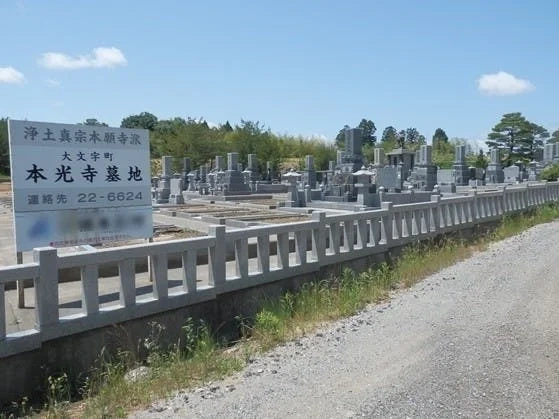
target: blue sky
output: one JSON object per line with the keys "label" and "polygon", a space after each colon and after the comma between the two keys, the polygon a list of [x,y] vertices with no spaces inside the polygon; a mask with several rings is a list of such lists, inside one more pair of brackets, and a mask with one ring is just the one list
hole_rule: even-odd
{"label": "blue sky", "polygon": [[356,125],[363,117],[374,121],[380,133],[388,124],[400,129],[414,126],[429,139],[437,127],[443,127],[449,136],[481,141],[503,113],[517,111],[552,131],[558,128],[559,0],[520,2],[500,0],[439,1],[367,0],[342,1],[293,0],[209,1],[0,0],[0,116],[74,124],[92,116],[115,127],[128,115],[148,111],[163,119],[178,116],[202,117],[212,123],[239,122],[241,118],[261,122],[277,133],[333,138],[343,125]]}

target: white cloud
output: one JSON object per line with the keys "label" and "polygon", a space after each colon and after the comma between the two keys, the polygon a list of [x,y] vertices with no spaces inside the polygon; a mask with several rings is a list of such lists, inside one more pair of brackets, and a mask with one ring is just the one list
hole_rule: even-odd
{"label": "white cloud", "polygon": [[61,85],[60,81],[53,79],[48,79],[44,82],[50,87],[57,87]]}
{"label": "white cloud", "polygon": [[518,78],[513,75],[503,71],[492,74],[483,74],[478,80],[478,89],[481,93],[498,96],[515,95],[529,92],[535,89],[535,86],[529,81]]}
{"label": "white cloud", "polygon": [[43,66],[50,69],[64,69],[68,70],[88,68],[110,68],[127,65],[127,61],[122,51],[114,47],[99,47],[93,49],[92,53],[75,57],[70,56],[62,53],[51,52],[43,53],[38,62]]}
{"label": "white cloud", "polygon": [[25,79],[24,75],[13,67],[0,67],[0,83],[15,84],[19,84],[24,83]]}

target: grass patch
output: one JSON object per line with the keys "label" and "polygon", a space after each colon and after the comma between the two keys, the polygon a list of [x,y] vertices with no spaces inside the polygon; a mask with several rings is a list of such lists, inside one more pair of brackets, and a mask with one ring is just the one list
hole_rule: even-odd
{"label": "grass patch", "polygon": [[154,324],[149,338],[140,343],[146,355],[144,365],[150,368],[143,378],[132,380],[126,378],[126,372],[139,364],[130,360],[130,353],[123,353],[113,359],[101,359],[97,368],[83,386],[81,393],[82,401],[68,405],[69,396],[64,379],[52,379],[55,387],[42,414],[53,417],[122,417],[132,410],[144,407],[154,400],[167,396],[175,390],[193,387],[207,381],[221,378],[243,368],[250,356],[257,352],[268,350],[279,343],[298,337],[332,320],[353,315],[371,303],[388,299],[391,290],[412,286],[427,276],[468,257],[477,251],[485,249],[490,243],[519,233],[532,226],[559,218],[559,205],[546,205],[527,213],[508,216],[490,233],[470,239],[444,238],[407,247],[396,261],[390,265],[385,263],[360,273],[346,269],[338,277],[306,284],[296,293],[288,292],[278,299],[265,301],[261,309],[253,319],[238,318],[243,337],[233,351],[225,349],[225,345],[219,343],[204,324],[195,325],[191,320],[183,327],[181,337],[177,343],[169,347],[161,346],[161,336],[164,330],[161,326]]}

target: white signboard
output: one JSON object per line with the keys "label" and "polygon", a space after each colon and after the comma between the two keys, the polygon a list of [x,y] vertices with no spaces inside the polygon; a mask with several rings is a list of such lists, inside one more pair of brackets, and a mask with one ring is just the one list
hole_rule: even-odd
{"label": "white signboard", "polygon": [[128,239],[152,237],[152,219],[149,144],[148,130],[10,120],[8,120],[10,146],[14,220],[17,252],[43,246],[61,247]]}

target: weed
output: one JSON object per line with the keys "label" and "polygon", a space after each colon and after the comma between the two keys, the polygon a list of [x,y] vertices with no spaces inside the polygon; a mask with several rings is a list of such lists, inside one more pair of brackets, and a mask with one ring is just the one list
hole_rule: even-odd
{"label": "weed", "polygon": [[65,373],[57,376],[49,376],[47,380],[48,382],[46,397],[47,397],[46,408],[48,417],[54,417],[58,418],[67,416],[66,410],[71,400],[71,392],[70,385],[67,374]]}

